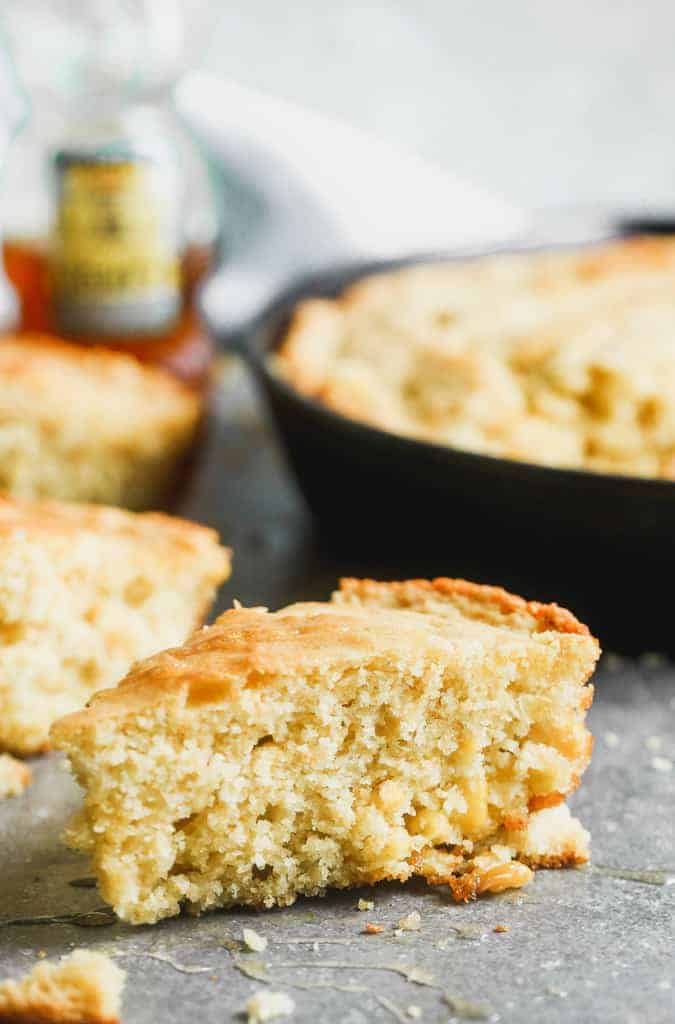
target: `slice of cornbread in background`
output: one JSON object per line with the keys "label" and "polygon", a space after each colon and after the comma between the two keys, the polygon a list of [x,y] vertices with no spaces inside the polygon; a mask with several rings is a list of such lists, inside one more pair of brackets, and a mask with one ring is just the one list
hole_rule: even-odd
{"label": "slice of cornbread in background", "polygon": [[17,760],[9,754],[0,754],[0,799],[22,794],[29,785],[31,781],[32,774],[29,768],[22,762]]}
{"label": "slice of cornbread in background", "polygon": [[143,661],[114,689],[96,695],[88,708],[61,720],[52,729],[53,744],[66,751],[86,795],[83,810],[69,828],[69,844],[90,852],[103,896],[122,918],[140,924],[178,913],[182,903],[197,911],[240,903],[266,907],[293,903],[297,895],[415,875],[450,885],[457,898],[525,884],[533,867],[580,863],[587,858],[587,835],[563,804],[588,762],[592,742],[583,722],[593,691],[585,685],[598,659],[599,645],[570,613],[551,605],[529,604],[498,589],[450,580],[396,584],[346,581],[331,603],[295,604],[273,614],[258,608],[229,610],[211,627],[192,635],[184,646]]}
{"label": "slice of cornbread in background", "polygon": [[0,348],[0,488],[23,498],[43,497],[118,505],[136,509],[156,506],[175,485],[176,477],[196,436],[202,412],[200,398],[162,370],[143,365],[124,353],[63,343],[37,336],[17,339],[3,339]]}
{"label": "slice of cornbread in background", "polygon": [[0,749],[26,754],[46,748],[50,724],[65,713],[83,706],[92,693],[121,679],[134,661],[183,640],[206,616],[218,585],[229,575],[229,552],[220,546],[213,530],[160,514],[136,514],[106,507],[0,499]]}
{"label": "slice of cornbread in background", "polygon": [[105,955],[77,948],[71,955],[60,961],[46,961],[39,963],[27,974],[17,979],[10,979],[0,982],[0,1021],[6,1024],[117,1024],[120,1016],[121,998],[125,973]]}

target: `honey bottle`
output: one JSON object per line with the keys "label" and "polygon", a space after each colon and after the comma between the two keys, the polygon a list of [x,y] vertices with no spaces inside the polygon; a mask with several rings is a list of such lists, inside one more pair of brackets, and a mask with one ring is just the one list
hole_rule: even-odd
{"label": "honey bottle", "polygon": [[[51,78],[35,66],[26,32],[28,24],[15,19],[9,42],[31,108],[26,126],[9,152],[9,166],[2,182],[5,231],[3,254],[6,273],[19,299],[19,332],[43,332],[81,344],[121,349],[146,362],[161,365],[197,389],[206,388],[213,355],[212,344],[199,319],[194,304],[195,289],[210,267],[215,245],[215,223],[206,170],[188,139],[183,135],[165,99],[170,72],[153,66],[151,53],[143,52],[142,39],[152,37],[152,25],[126,23],[129,5],[111,3],[103,24],[96,20],[100,5],[81,5],[76,20],[77,53],[68,53],[70,35],[53,36],[61,50],[53,55]],[[45,9],[37,0],[22,0],[22,14],[32,7]],[[152,18],[155,7],[142,5],[142,17]],[[48,5],[49,12],[58,14],[59,3]],[[202,201],[195,218],[195,199]]]}

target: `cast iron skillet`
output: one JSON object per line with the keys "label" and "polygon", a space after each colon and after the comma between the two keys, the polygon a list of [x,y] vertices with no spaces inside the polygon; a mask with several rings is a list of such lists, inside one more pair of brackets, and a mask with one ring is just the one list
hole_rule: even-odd
{"label": "cast iron skillet", "polygon": [[398,436],[346,418],[297,392],[276,375],[269,361],[299,300],[312,296],[335,296],[353,282],[370,273],[423,262],[456,258],[451,254],[378,263],[350,264],[306,276],[281,291],[262,313],[240,329],[220,339],[240,350],[266,398],[298,482],[328,544],[341,549],[344,565],[370,558],[382,575],[458,575],[501,584],[529,596],[569,605],[603,639],[605,646],[620,650],[675,650],[674,568],[675,483],[547,467],[483,455]]}

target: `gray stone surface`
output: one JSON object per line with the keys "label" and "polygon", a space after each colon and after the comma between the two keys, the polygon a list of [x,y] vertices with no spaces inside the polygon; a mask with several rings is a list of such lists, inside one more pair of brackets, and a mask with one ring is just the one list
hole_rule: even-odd
{"label": "gray stone surface", "polygon": [[[554,1024],[668,1024],[675,1017],[675,886],[667,884],[675,877],[675,770],[660,771],[675,759],[675,665],[647,657],[636,661],[606,659],[597,676],[597,698],[590,717],[597,750],[573,807],[593,833],[593,866],[579,871],[541,872],[527,889],[457,906],[443,890],[419,885],[381,885],[370,891],[342,893],[270,913],[224,912],[136,929],[114,921],[91,928],[92,918],[48,923],[10,923],[37,916],[84,915],[102,905],[95,890],[70,884],[89,875],[86,859],[70,854],[59,842],[59,831],[79,798],[57,755],[34,760],[35,782],[26,795],[0,804],[0,975],[15,975],[32,967],[40,950],[53,957],[80,945],[111,952],[128,973],[124,1017],[125,1024],[180,1024],[193,1020],[213,1024],[233,1020],[248,996],[261,987],[288,992],[296,1002],[295,1021],[339,1023],[405,1021],[408,1006],[421,1007],[424,1021],[445,1023],[469,1011],[455,1000],[469,1000],[484,1018],[516,1024],[544,1021]],[[304,510],[236,365],[227,374],[205,458],[180,509],[216,526],[236,550],[235,575],[222,594],[221,608],[234,597],[274,606],[302,595],[327,596],[338,572],[359,567],[339,565],[317,548]],[[270,941],[262,955],[239,949],[242,926],[251,927]],[[421,912],[421,931],[394,935],[396,921],[413,910]],[[376,902],[372,912],[356,911],[358,894]],[[365,920],[385,925],[380,935],[363,935]],[[262,970],[270,982],[250,979],[242,970]]]}

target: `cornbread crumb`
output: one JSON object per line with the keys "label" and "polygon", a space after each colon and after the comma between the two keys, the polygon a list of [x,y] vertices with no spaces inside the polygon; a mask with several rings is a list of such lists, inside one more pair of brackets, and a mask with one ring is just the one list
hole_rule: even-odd
{"label": "cornbread crumb", "polygon": [[122,991],[125,973],[105,955],[83,949],[76,949],[71,955],[59,961],[44,961],[38,964],[27,974],[17,979],[9,979],[0,983],[0,1020],[9,1024],[116,1024],[119,1020]]}
{"label": "cornbread crumb", "polygon": [[492,1009],[489,1004],[482,1002],[475,1002],[449,992],[445,992],[442,996],[442,1000],[450,1009],[452,1019],[487,1021],[496,1019],[497,1015],[493,1013]]}
{"label": "cornbread crumb", "polygon": [[586,686],[599,654],[597,643],[571,614],[555,606],[529,604],[498,589],[444,579],[388,584],[346,579],[330,603],[297,604],[273,613],[244,608],[226,611],[213,626],[193,634],[184,645],[137,664],[117,688],[96,694],[87,709],[64,718],[52,728],[53,743],[68,755],[85,794],[84,809],[68,830],[69,844],[90,853],[103,897],[125,921],[147,924],[181,912],[244,904],[262,908],[293,903],[297,896],[419,875],[432,884],[448,885],[458,901],[527,884],[536,866],[559,867],[586,861],[589,835],[569,813],[564,797],[576,787],[590,756],[591,739],[583,724],[593,691]]}
{"label": "cornbread crumb", "polygon": [[142,363],[125,353],[56,341],[38,336],[16,338],[4,338],[0,347],[0,489],[21,498],[47,498],[118,505],[134,509],[156,507],[171,488],[196,436],[202,413],[201,399],[163,370]]}
{"label": "cornbread crumb", "polygon": [[375,923],[367,922],[363,929],[366,934],[379,934],[384,931],[384,927],[381,925]]}
{"label": "cornbread crumb", "polygon": [[651,763],[655,771],[662,773],[668,773],[672,771],[673,767],[673,762],[668,758],[661,756],[653,756]]}
{"label": "cornbread crumb", "polygon": [[504,924],[498,924],[493,927],[493,932],[498,933],[505,933],[509,931],[508,925]]}
{"label": "cornbread crumb", "polygon": [[420,1019],[422,1016],[422,1010],[419,1006],[415,1005],[411,1005],[407,1007],[406,1013],[409,1018],[414,1019]]}
{"label": "cornbread crumb", "polygon": [[357,908],[360,911],[370,911],[374,909],[374,901],[366,900],[362,898],[359,898]]}
{"label": "cornbread crumb", "polygon": [[19,795],[24,792],[31,782],[32,774],[30,770],[26,765],[7,754],[0,754],[0,799]]}
{"label": "cornbread crumb", "polygon": [[418,911],[413,911],[398,921],[398,930],[403,931],[419,931],[421,928],[421,917]]}
{"label": "cornbread crumb", "polygon": [[268,942],[267,938],[261,935],[252,929],[248,928],[243,928],[242,932],[243,942],[248,949],[255,952],[262,952],[267,948]]}
{"label": "cornbread crumb", "polygon": [[246,1009],[248,1024],[260,1024],[275,1019],[292,1015],[295,1009],[295,1003],[287,994],[280,992],[273,992],[262,990],[253,995],[246,1003]]}
{"label": "cornbread crumb", "polygon": [[675,269],[675,241],[663,238],[635,238],[576,250],[507,254],[463,262],[422,264],[370,276],[349,287],[339,298],[315,298],[299,304],[275,361],[280,374],[300,392],[345,415],[391,432],[477,452],[563,467],[580,467],[599,472],[673,479],[675,475],[675,297],[672,286]]}
{"label": "cornbread crumb", "polygon": [[546,988],[546,993],[550,995],[556,996],[562,999],[567,998],[568,993],[567,990],[562,989],[558,986],[552,985],[548,985]]}
{"label": "cornbread crumb", "polygon": [[92,693],[119,680],[135,660],[184,639],[207,612],[219,583],[229,574],[229,551],[219,546],[216,534],[209,529],[161,514],[135,514],[118,509],[43,501],[0,500],[0,748],[27,755],[47,748],[49,727],[60,715],[83,706]]}

